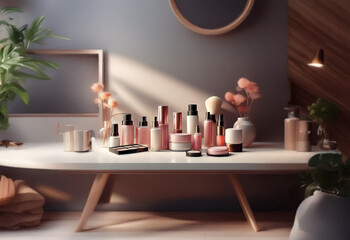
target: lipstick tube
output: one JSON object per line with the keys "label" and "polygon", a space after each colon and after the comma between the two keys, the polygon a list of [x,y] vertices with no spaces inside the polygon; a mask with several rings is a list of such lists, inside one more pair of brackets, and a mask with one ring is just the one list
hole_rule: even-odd
{"label": "lipstick tube", "polygon": [[209,147],[213,146],[213,136],[212,138],[213,130],[213,122],[210,115],[210,112],[207,112],[205,121],[204,122],[204,145],[205,147]]}
{"label": "lipstick tube", "polygon": [[182,112],[173,112],[173,133],[182,133]]}
{"label": "lipstick tube", "polygon": [[169,148],[169,136],[168,117],[168,106],[158,106],[158,111],[159,127],[161,130],[161,149],[164,150],[168,150]]}

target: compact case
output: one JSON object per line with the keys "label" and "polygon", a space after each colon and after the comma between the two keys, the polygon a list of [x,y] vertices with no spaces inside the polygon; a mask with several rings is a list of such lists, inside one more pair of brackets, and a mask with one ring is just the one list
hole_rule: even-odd
{"label": "compact case", "polygon": [[192,146],[191,139],[191,134],[185,133],[172,133],[174,134],[170,134],[169,143],[169,149],[173,151],[185,151],[191,149],[191,144]]}
{"label": "compact case", "polygon": [[125,145],[113,147],[110,147],[109,150],[111,152],[119,155],[133,153],[148,151],[148,147],[144,145],[136,144],[128,144],[130,145]]}
{"label": "compact case", "polygon": [[198,150],[192,149],[191,150],[187,150],[186,152],[186,156],[191,157],[198,157],[202,156],[201,151],[202,150]]}
{"label": "compact case", "polygon": [[207,149],[207,155],[212,156],[227,156],[229,155],[229,151],[228,147],[224,146],[213,146],[215,147],[211,147]]}

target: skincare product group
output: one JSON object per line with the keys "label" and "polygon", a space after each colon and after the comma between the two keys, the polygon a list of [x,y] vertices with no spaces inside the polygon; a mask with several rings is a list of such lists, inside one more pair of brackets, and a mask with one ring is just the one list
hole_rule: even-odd
{"label": "skincare product group", "polygon": [[62,134],[63,138],[64,151],[69,152],[86,152],[91,150],[92,148],[91,138],[92,136],[92,130],[75,130],[73,126],[71,125],[67,125],[66,128],[67,130],[64,132],[60,132],[59,127],[59,123],[57,123],[56,132],[58,134]]}
{"label": "skincare product group", "polygon": [[[183,131],[182,116],[182,112],[173,112],[173,129],[169,130],[169,110],[168,106],[158,106],[158,115],[153,117],[151,126],[149,126],[146,115],[141,117],[136,128],[134,126],[131,113],[127,113],[123,114],[123,118],[121,124],[121,137],[119,137],[118,124],[109,125],[105,122],[105,126],[101,131],[101,136],[108,137],[110,150],[115,153],[120,154],[135,152],[134,142],[139,146],[143,146],[152,151],[160,151],[164,150],[179,151],[186,151],[188,156],[200,156],[202,148],[202,139],[204,147],[208,148],[208,154],[215,156],[227,155],[229,151],[242,151],[242,130],[238,129],[225,129],[224,124],[224,118],[223,114],[218,114],[221,108],[222,100],[218,97],[211,97],[206,100],[205,105],[207,109],[206,115],[203,126],[203,132],[199,126],[199,116],[197,108],[197,104],[188,104],[186,120],[187,128]],[[134,139],[134,132],[137,137]]]}
{"label": "skincare product group", "polygon": [[312,130],[311,121],[301,120],[297,117],[298,107],[286,107],[285,110],[288,111],[288,116],[284,122],[284,145],[286,150],[294,150],[302,152],[306,152],[311,151],[311,132]]}

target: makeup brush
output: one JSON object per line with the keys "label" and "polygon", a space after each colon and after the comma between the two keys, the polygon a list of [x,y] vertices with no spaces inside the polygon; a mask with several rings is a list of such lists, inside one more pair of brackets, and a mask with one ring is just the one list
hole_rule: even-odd
{"label": "makeup brush", "polygon": [[217,115],[220,110],[222,105],[222,99],[216,96],[211,96],[205,101],[205,105],[208,113],[209,112],[211,113],[209,114],[213,114]]}

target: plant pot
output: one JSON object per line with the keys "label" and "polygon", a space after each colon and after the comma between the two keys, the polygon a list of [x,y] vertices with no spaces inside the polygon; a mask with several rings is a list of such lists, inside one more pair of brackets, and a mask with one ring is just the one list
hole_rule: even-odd
{"label": "plant pot", "polygon": [[289,240],[327,240],[331,239],[342,240],[348,240],[350,236],[349,230],[350,226],[350,198],[340,197],[336,195],[322,192],[320,191],[315,191],[313,195],[305,199],[298,207],[293,227],[290,234]]}
{"label": "plant pot", "polygon": [[239,117],[235,123],[234,123],[233,127],[238,129],[242,129],[242,135],[243,147],[250,147],[250,146],[255,139],[256,135],[256,129],[255,127],[248,117]]}

